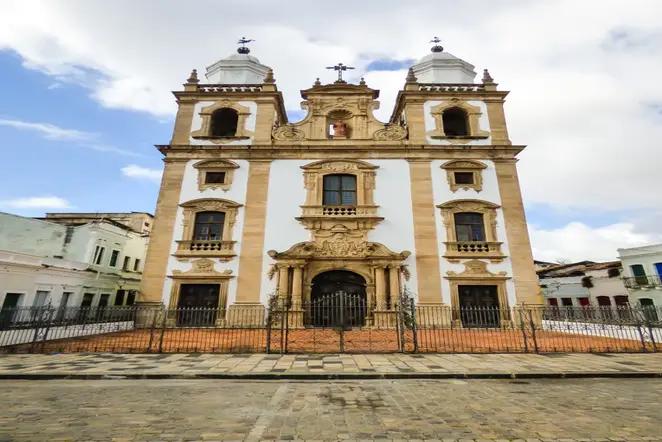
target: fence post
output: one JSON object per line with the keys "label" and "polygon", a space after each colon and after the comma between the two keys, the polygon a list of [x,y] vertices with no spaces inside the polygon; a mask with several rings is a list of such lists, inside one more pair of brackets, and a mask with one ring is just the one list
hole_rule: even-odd
{"label": "fence post", "polygon": [[345,292],[341,292],[339,299],[340,301],[340,307],[339,311],[340,319],[339,323],[340,325],[340,336],[339,349],[341,353],[344,352],[344,330],[345,326],[344,321],[344,302]]}
{"label": "fence post", "polygon": [[533,311],[534,313],[533,307],[530,307],[528,311],[529,315],[531,330],[534,348],[535,353],[539,353],[539,350],[537,342],[536,331],[535,324],[533,316]]}
{"label": "fence post", "polygon": [[274,305],[271,301],[267,310],[266,337],[266,345],[265,350],[266,354],[270,354],[271,342],[272,317]]}
{"label": "fence post", "polygon": [[410,299],[411,317],[411,325],[413,341],[413,351],[415,354],[418,350],[417,328],[416,317],[416,310],[414,298]]}
{"label": "fence post", "polygon": [[149,340],[147,345],[146,352],[149,353],[151,349],[153,340],[153,336],[156,325],[157,317],[155,312],[151,323],[150,330]]}
{"label": "fence post", "polygon": [[289,329],[289,312],[292,305],[290,301],[286,301],[285,307],[286,311],[285,316],[285,334],[284,353],[287,354],[288,352]]}
{"label": "fence post", "polygon": [[524,349],[525,353],[528,353],[528,345],[526,333],[526,327],[522,312],[523,310],[523,305],[521,305],[518,309],[519,312],[520,326],[522,332],[524,344]]}
{"label": "fence post", "polygon": [[162,353],[163,349],[163,343],[165,330],[169,311],[166,307],[162,307],[161,309],[162,317],[162,321],[160,335],[159,342],[158,353]]}

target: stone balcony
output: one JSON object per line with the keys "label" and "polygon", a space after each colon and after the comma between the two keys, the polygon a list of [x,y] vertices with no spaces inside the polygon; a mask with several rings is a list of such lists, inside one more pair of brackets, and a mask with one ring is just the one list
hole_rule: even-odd
{"label": "stone balcony", "polygon": [[302,217],[314,217],[331,218],[340,217],[359,218],[363,217],[368,218],[378,218],[377,211],[379,206],[360,206],[338,205],[331,206],[327,205],[324,206],[320,205],[318,206],[302,206]]}
{"label": "stone balcony", "polygon": [[214,257],[228,260],[235,256],[234,249],[235,241],[203,240],[183,240],[177,241],[178,247],[175,256],[180,257]]}
{"label": "stone balcony", "polygon": [[458,241],[456,242],[445,242],[446,250],[444,257],[450,260],[464,259],[483,258],[495,260],[501,260],[505,257],[501,251],[501,242],[479,241]]}

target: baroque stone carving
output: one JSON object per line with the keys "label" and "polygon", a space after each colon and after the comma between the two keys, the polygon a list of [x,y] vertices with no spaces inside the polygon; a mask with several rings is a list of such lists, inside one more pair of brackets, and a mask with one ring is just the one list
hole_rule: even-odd
{"label": "baroque stone carving", "polygon": [[[220,159],[221,160],[215,160],[199,161],[192,166],[198,171],[198,188],[201,192],[206,189],[220,189],[226,191],[230,189],[233,179],[233,175],[234,169],[238,169],[239,165],[232,161]],[[207,172],[223,172],[225,175],[225,180],[221,183],[207,183],[206,176]]]}
{"label": "baroque stone carving", "polygon": [[495,274],[491,272],[487,269],[487,263],[483,261],[477,260],[470,260],[463,263],[465,267],[463,272],[459,273],[452,271],[447,271],[446,273],[448,277],[458,277],[465,278],[469,277],[488,278],[502,278],[506,277],[507,273],[505,271],[501,271]]}
{"label": "baroque stone carving", "polygon": [[305,136],[304,132],[291,126],[287,125],[285,126],[281,126],[275,129],[272,135],[275,140],[286,141],[299,141],[304,140]]}
{"label": "baroque stone carving", "polygon": [[[453,160],[445,163],[440,167],[446,170],[449,186],[452,192],[455,192],[459,189],[468,190],[473,189],[479,192],[481,191],[483,182],[482,177],[482,170],[488,166],[478,161],[470,160]],[[458,172],[464,172],[471,173],[473,177],[472,183],[457,183],[455,173]]]}
{"label": "baroque stone carving", "polygon": [[188,277],[193,277],[197,278],[202,277],[224,278],[229,278],[232,273],[232,270],[228,269],[221,272],[216,271],[214,267],[214,263],[213,259],[204,258],[193,260],[191,269],[187,271],[173,270],[173,277],[177,277],[181,278]]}
{"label": "baroque stone carving", "polygon": [[405,127],[396,125],[388,125],[383,129],[377,130],[373,135],[373,140],[384,141],[404,140],[407,136],[407,131]]}

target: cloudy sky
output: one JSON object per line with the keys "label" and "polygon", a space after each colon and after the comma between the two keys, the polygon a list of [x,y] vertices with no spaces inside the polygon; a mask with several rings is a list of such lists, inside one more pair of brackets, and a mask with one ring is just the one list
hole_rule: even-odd
{"label": "cloudy sky", "polygon": [[0,89],[1,211],[37,216],[46,211],[154,211],[161,168],[160,154],[152,147],[169,141],[176,106],[169,91],[179,89],[192,68],[200,69],[234,52],[238,36],[253,37],[252,54],[274,69],[279,89],[283,90],[290,119],[301,119],[299,90],[310,86],[316,77],[330,83],[334,76],[323,67],[341,61],[356,67],[349,79],[365,76],[368,85],[381,90],[380,118],[386,120],[406,75],[406,68],[429,51],[429,38],[438,35],[447,51],[491,72],[501,89],[511,90],[506,109],[512,142],[528,145],[518,165],[536,258],[546,260],[614,259],[618,248],[662,241],[662,8],[661,0],[561,0],[387,1],[195,1],[57,1],[3,0],[0,15]]}

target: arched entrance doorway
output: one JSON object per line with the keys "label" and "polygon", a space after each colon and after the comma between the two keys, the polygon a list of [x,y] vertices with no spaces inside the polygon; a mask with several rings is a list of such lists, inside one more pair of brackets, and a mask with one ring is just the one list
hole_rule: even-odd
{"label": "arched entrance doorway", "polygon": [[366,281],[360,274],[343,270],[334,270],[321,273],[312,279],[311,301],[309,308],[309,324],[316,327],[329,327],[340,326],[345,327],[364,326],[367,312],[366,291]]}

